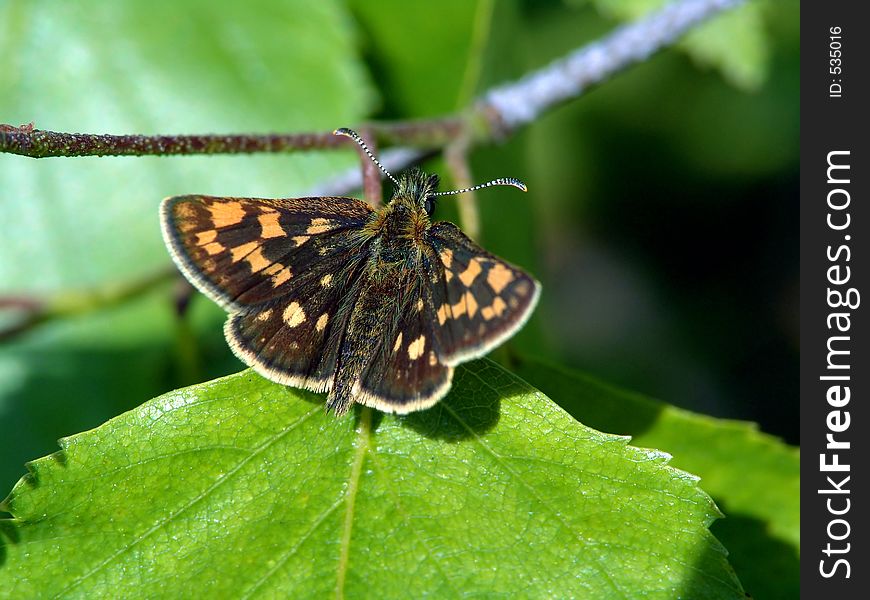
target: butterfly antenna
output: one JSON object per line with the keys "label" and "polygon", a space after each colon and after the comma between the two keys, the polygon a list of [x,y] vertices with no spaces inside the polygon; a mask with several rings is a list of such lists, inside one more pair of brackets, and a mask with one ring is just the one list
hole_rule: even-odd
{"label": "butterfly antenna", "polygon": [[332,134],[348,137],[355,141],[359,145],[374,164],[397,186],[399,185],[397,180],[378,160],[369,149],[361,137],[353,130],[346,128],[338,128]]}
{"label": "butterfly antenna", "polygon": [[457,190],[437,192],[432,195],[438,196],[461,194],[478,190],[484,188],[494,186],[513,186],[525,192],[527,191],[526,185],[521,181],[515,178],[499,178],[494,180],[468,188],[461,189]]}

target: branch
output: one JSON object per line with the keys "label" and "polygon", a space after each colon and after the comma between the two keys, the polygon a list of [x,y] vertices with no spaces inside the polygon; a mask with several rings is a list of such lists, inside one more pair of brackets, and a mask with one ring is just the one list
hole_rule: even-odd
{"label": "branch", "polygon": [[[92,156],[122,156],[281,153],[288,153],[318,149],[332,149],[344,147],[346,139],[332,135],[332,131],[288,134],[178,135],[125,135],[66,133],[35,129],[32,124],[18,126],[0,125],[0,151],[34,158]],[[424,146],[443,146],[463,129],[462,120],[456,116],[450,117],[392,123],[375,123],[362,125],[358,129],[369,130],[380,140],[390,144],[402,144]]]}
{"label": "branch", "polygon": [[[465,112],[440,118],[390,123],[368,123],[356,129],[366,129],[383,145],[398,145],[428,148],[444,148],[462,136],[467,136],[470,146],[503,138],[558,104],[580,96],[592,85],[600,83],[673,42],[692,27],[722,11],[741,4],[745,0],[681,0],[633,23],[617,29],[614,33],[516,81],[496,87],[485,94]],[[344,141],[328,132],[288,134],[198,135],[107,135],[52,132],[25,126],[0,125],[0,151],[36,158],[63,156],[233,154],[294,152],[315,149],[340,148]]]}

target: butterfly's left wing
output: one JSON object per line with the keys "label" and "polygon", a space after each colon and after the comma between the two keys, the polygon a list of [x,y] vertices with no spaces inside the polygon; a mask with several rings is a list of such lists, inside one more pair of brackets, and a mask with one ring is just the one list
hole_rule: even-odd
{"label": "butterfly's left wing", "polygon": [[528,319],[536,304],[540,293],[540,284],[524,271],[489,253],[476,244],[451,222],[437,222],[430,229],[430,240],[435,256],[429,260],[432,299],[440,357],[445,364],[451,366],[481,356],[513,335]]}
{"label": "butterfly's left wing", "polygon": [[441,352],[435,327],[435,318],[430,282],[424,271],[408,270],[395,286],[396,305],[385,322],[384,332],[377,346],[373,348],[370,362],[360,381],[360,389],[356,391],[354,401],[383,411],[402,414],[424,409],[433,405],[447,393],[451,384],[453,368],[442,363],[439,357]]}
{"label": "butterfly's left wing", "polygon": [[223,331],[235,355],[262,375],[276,382],[321,392],[331,390],[339,352],[353,307],[359,295],[363,256],[348,256],[344,262],[332,261],[317,264],[299,277],[292,289],[287,295],[251,310],[230,315]]}

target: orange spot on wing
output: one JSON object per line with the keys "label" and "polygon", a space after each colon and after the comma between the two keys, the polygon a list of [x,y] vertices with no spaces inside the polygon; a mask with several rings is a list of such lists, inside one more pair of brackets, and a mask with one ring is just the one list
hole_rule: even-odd
{"label": "orange spot on wing", "polygon": [[492,303],[492,307],[496,316],[500,316],[504,313],[507,308],[507,306],[500,296],[496,296]]}
{"label": "orange spot on wing", "polygon": [[201,246],[205,246],[205,245],[215,241],[217,234],[217,230],[206,230],[196,234],[196,244]]}
{"label": "orange spot on wing", "polygon": [[238,225],[242,220],[246,213],[241,203],[236,201],[213,201],[205,206],[211,214],[212,225],[216,228],[220,228]]}
{"label": "orange spot on wing", "polygon": [[245,258],[249,254],[255,250],[258,246],[258,242],[250,242],[236,247],[231,249],[231,259],[234,263],[239,261]]}
{"label": "orange spot on wing", "polygon": [[209,255],[213,255],[221,253],[225,250],[224,246],[217,242],[212,242],[203,246],[203,248]]}
{"label": "orange spot on wing", "polygon": [[300,304],[293,302],[287,306],[282,315],[283,320],[287,326],[292,328],[298,326],[306,320],[306,315]]}
{"label": "orange spot on wing", "polygon": [[263,256],[261,247],[259,247],[246,256],[246,260],[250,265],[252,273],[256,273],[268,267],[273,262]]}
{"label": "orange spot on wing", "polygon": [[286,233],[280,225],[279,220],[280,214],[276,211],[269,211],[263,213],[258,216],[258,220],[261,227],[261,238],[271,238],[282,237],[286,235]]}
{"label": "orange spot on wing", "polygon": [[488,321],[495,317],[499,317],[507,310],[507,306],[504,301],[500,296],[496,296],[490,306],[484,307],[481,309],[481,313],[484,319]]}
{"label": "orange spot on wing", "polygon": [[476,300],[471,292],[465,292],[465,301],[469,318],[472,318],[477,311],[478,307]]}
{"label": "orange spot on wing", "polygon": [[288,267],[283,267],[280,265],[276,264],[272,266],[278,268],[274,273],[270,273],[271,277],[272,286],[276,288],[292,278],[293,275],[291,269]]}
{"label": "orange spot on wing", "polygon": [[440,256],[441,260],[445,267],[445,268],[450,269],[452,264],[453,254],[452,250],[448,248],[445,248],[441,251]]}
{"label": "orange spot on wing", "polygon": [[290,270],[290,267],[285,267],[277,272],[272,278],[272,287],[277,287],[292,277],[293,277],[293,271]]}
{"label": "orange spot on wing", "polygon": [[510,269],[499,263],[495,263],[490,269],[486,278],[489,285],[498,295],[504,288],[514,280],[514,276]]}
{"label": "orange spot on wing", "polygon": [[476,259],[471,259],[466,270],[459,274],[459,278],[465,286],[470,286],[479,273],[483,272],[479,261]]}
{"label": "orange spot on wing", "polygon": [[420,357],[423,353],[425,346],[425,342],[426,340],[425,335],[421,335],[421,336],[409,344],[408,349],[408,355],[411,360],[415,360]]}

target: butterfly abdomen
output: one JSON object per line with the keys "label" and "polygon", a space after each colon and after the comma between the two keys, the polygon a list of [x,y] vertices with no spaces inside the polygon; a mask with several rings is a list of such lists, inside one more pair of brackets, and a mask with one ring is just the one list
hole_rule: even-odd
{"label": "butterfly abdomen", "polygon": [[389,332],[391,319],[390,312],[396,292],[396,279],[387,278],[383,279],[369,279],[353,308],[344,337],[341,342],[332,388],[327,399],[327,407],[342,415],[362,393],[362,380],[376,353],[382,351],[382,341]]}

